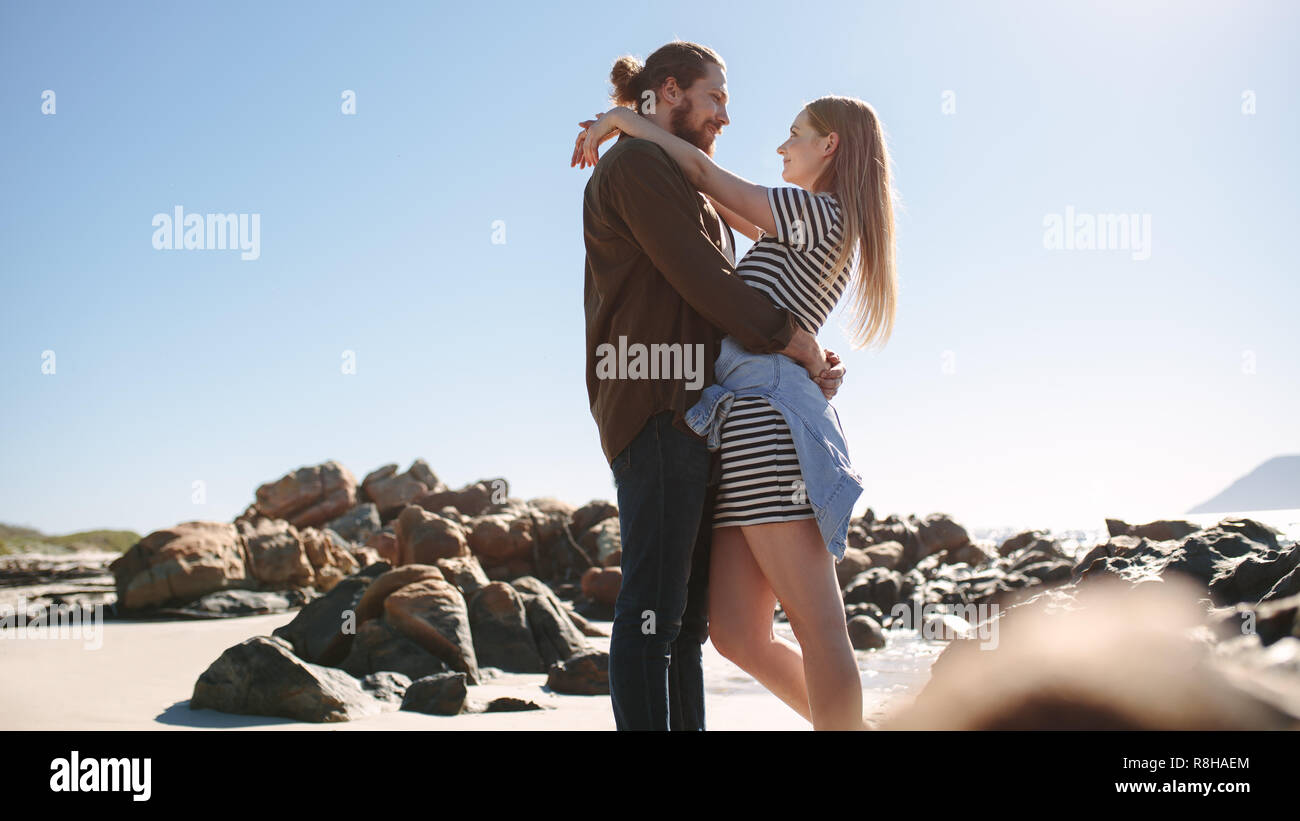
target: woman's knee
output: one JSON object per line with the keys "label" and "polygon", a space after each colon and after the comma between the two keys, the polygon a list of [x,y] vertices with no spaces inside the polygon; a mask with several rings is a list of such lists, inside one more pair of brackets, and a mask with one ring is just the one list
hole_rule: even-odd
{"label": "woman's knee", "polygon": [[715,649],[725,658],[738,664],[753,655],[758,644],[756,633],[751,627],[730,616],[726,616],[716,619],[711,617],[709,627],[709,637]]}

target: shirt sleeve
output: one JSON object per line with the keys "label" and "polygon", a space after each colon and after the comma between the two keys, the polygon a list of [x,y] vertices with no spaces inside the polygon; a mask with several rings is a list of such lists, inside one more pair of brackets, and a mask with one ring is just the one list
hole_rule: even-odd
{"label": "shirt sleeve", "polygon": [[617,213],[633,240],[685,301],[711,324],[734,336],[749,351],[761,353],[779,352],[788,346],[797,326],[792,315],[732,273],[734,267],[708,235],[700,221],[697,195],[668,155],[652,143],[627,147],[603,172],[602,199]]}
{"label": "shirt sleeve", "polygon": [[806,251],[819,247],[829,239],[833,239],[839,235],[839,212],[831,197],[815,195],[801,188],[787,186],[768,188],[768,199],[776,228],[775,239],[795,250]]}

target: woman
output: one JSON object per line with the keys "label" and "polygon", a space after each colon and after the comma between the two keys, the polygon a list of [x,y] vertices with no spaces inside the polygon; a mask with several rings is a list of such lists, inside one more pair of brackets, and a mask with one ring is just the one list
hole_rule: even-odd
{"label": "woman", "polygon": [[[722,374],[766,355],[747,354],[728,336],[718,363],[720,386],[693,408],[693,425],[724,406],[719,428],[722,470],[713,522],[709,604],[710,637],[720,653],[748,672],[819,729],[863,729],[861,689],[834,564],[843,555],[847,512],[827,521],[824,500],[810,497],[814,488],[827,488],[832,469],[854,479],[833,409],[816,393],[825,415],[807,427],[800,423],[811,399],[763,390],[731,392]],[[583,126],[573,165],[596,165],[598,145],[619,131],[663,147],[729,224],[755,241],[736,267],[737,275],[791,313],[803,328],[815,336],[850,282],[854,285],[854,348],[887,340],[892,331],[897,290],[889,160],[882,130],[871,105],[850,97],[826,96],[807,104],[793,121],[789,138],[776,149],[783,158],[782,178],[792,185],[768,189],[719,168],[703,151],[626,107],[616,107]],[[844,450],[836,462],[800,458],[828,441],[807,435],[819,423]],[[779,599],[799,644],[798,648],[773,634],[773,615]],[[815,465],[818,475],[803,476],[801,462]],[[794,435],[786,418],[797,419]]]}

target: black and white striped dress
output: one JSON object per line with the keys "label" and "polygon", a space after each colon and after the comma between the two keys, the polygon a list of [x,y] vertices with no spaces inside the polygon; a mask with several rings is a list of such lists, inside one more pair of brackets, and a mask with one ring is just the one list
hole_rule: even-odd
{"label": "black and white striped dress", "polygon": [[[830,290],[822,295],[817,286],[843,238],[839,205],[832,194],[813,194],[798,187],[778,187],[767,190],[776,228],[775,237],[764,232],[736,266],[737,273],[746,283],[764,292],[779,306],[790,311],[801,328],[816,335],[843,292],[849,276],[843,271]],[[762,397],[735,399],[721,429],[721,476],[712,523],[714,528],[813,518],[815,514],[807,500],[792,436],[783,416]]]}

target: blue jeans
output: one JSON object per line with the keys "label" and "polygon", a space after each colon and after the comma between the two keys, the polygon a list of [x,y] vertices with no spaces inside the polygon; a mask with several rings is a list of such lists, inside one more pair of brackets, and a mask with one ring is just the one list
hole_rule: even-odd
{"label": "blue jeans", "polygon": [[673,427],[671,410],[652,416],[637,436],[611,463],[617,489],[622,545],[622,583],[616,602],[609,657],[609,683],[617,730],[705,730],[701,644],[707,639],[707,594],[712,511],[718,476],[718,461],[702,439]]}

